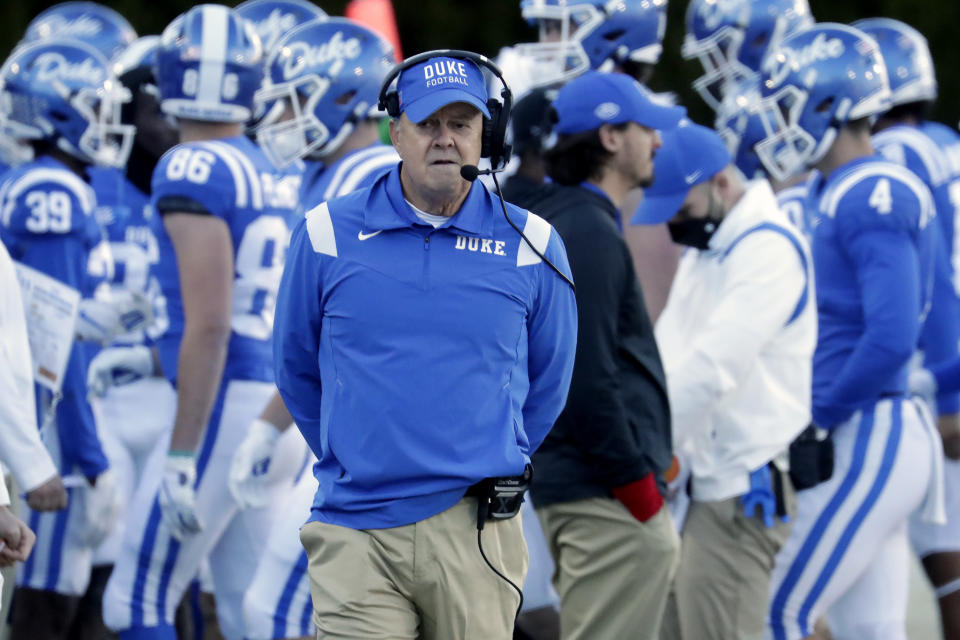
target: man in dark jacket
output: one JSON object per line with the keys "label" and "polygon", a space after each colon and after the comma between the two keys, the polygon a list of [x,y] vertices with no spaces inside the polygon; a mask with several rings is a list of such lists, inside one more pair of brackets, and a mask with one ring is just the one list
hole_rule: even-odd
{"label": "man in dark jacket", "polygon": [[660,106],[651,101],[646,90],[627,75],[590,72],[566,84],[555,100],[557,143],[547,153],[547,171],[553,182],[517,203],[548,219],[564,240],[577,288],[579,328],[574,372],[567,405],[534,457],[533,501],[557,567],[555,582],[561,597],[561,632],[563,638],[656,638],[677,559],[679,540],[663,498],[665,487],[663,474],[671,462],[670,414],[663,369],[629,251],[621,233],[619,208],[630,190],[651,184],[654,152],[661,145],[658,130],[674,128],[685,112],[681,108]]}

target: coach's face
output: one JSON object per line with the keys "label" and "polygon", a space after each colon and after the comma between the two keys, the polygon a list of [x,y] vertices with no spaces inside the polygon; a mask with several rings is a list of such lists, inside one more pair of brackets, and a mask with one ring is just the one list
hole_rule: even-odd
{"label": "coach's face", "polygon": [[412,190],[414,195],[429,202],[459,201],[469,191],[471,184],[460,176],[460,166],[465,165],[477,165],[480,159],[483,116],[477,108],[467,103],[455,102],[442,107],[418,123],[411,122],[405,113],[390,122],[390,134],[392,142],[403,161],[401,176],[405,190]]}

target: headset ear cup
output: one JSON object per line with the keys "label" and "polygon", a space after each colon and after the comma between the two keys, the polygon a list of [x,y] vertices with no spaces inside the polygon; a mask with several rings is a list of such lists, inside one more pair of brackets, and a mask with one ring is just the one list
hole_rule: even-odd
{"label": "headset ear cup", "polygon": [[390,117],[395,118],[400,117],[400,108],[398,95],[396,91],[388,91],[384,97],[384,104],[385,110]]}
{"label": "headset ear cup", "polygon": [[507,152],[505,148],[506,123],[501,102],[492,98],[487,101],[487,107],[490,114],[490,119],[484,119],[481,155],[491,159],[491,165],[495,167],[501,162],[506,160]]}

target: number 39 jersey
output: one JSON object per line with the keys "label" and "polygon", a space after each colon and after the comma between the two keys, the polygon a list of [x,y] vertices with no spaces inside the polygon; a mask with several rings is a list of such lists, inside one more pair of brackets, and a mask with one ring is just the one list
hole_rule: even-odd
{"label": "number 39 jersey", "polygon": [[906,366],[917,345],[921,323],[930,305],[935,251],[935,209],[930,191],[911,171],[875,156],[854,160],[833,171],[826,180],[818,176],[810,183],[810,204],[819,219],[811,238],[816,281],[819,335],[814,357],[813,396],[814,420],[826,428],[845,421],[855,410],[877,401],[882,395],[902,393],[906,386]]}
{"label": "number 39 jersey", "polygon": [[[233,288],[232,330],[224,376],[235,379],[273,381],[271,341],[275,301],[289,235],[289,226],[295,214],[301,177],[298,169],[278,170],[255,143],[243,136],[181,144],[168,151],[157,165],[152,178],[152,202],[160,220],[165,213],[183,212],[220,217],[229,227],[234,253],[235,273]],[[167,306],[169,327],[157,342],[164,374],[175,383],[178,352],[184,322],[175,252],[161,220],[155,225],[160,251],[160,259],[156,272]]]}

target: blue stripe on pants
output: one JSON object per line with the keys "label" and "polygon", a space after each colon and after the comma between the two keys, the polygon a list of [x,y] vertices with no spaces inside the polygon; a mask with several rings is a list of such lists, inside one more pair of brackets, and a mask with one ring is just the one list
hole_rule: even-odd
{"label": "blue stripe on pants", "polygon": [[59,580],[64,548],[64,540],[70,511],[76,499],[77,489],[71,489],[68,495],[68,504],[65,508],[56,513],[52,540],[50,548],[48,569],[44,588],[49,591],[55,591]]}
{"label": "blue stripe on pants", "polygon": [[301,552],[300,556],[291,571],[286,582],[277,606],[274,616],[274,623],[273,638],[286,638],[288,635],[286,629],[292,600],[302,579],[306,575],[308,562],[307,557],[305,552]]}
{"label": "blue stripe on pants", "polygon": [[312,601],[312,597],[308,597],[305,602],[300,622],[301,626],[300,636],[312,636],[314,633],[314,628],[312,622],[312,614],[313,610]]}
{"label": "blue stripe on pants", "polygon": [[[770,606],[771,628],[775,640],[787,640],[787,635],[783,615],[788,600],[829,525],[855,486],[862,471],[869,442],[869,438],[873,428],[875,407],[865,411],[859,424],[850,467],[847,474],[808,534],[792,563],[784,579],[773,598]],[[811,634],[808,629],[801,628],[801,635],[805,637]]]}
{"label": "blue stripe on pants", "polygon": [[143,626],[143,608],[146,579],[151,563],[152,554],[161,517],[160,506],[157,498],[155,498],[149,515],[145,533],[138,554],[137,569],[134,581],[131,602],[131,627]]}
{"label": "blue stripe on pants", "polygon": [[[34,549],[34,552],[29,555],[24,565],[21,581],[23,585],[28,585],[32,576],[35,560],[37,556],[37,549]],[[35,534],[37,531],[40,523],[41,513],[37,511],[32,511],[29,520],[29,527]]]}
{"label": "blue stripe on pants", "polygon": [[902,431],[902,401],[897,399],[893,401],[891,427],[878,473],[867,495],[840,537],[824,568],[804,602],[799,613],[802,628],[809,628],[810,611],[838,567],[854,536],[884,489],[893,469]]}

